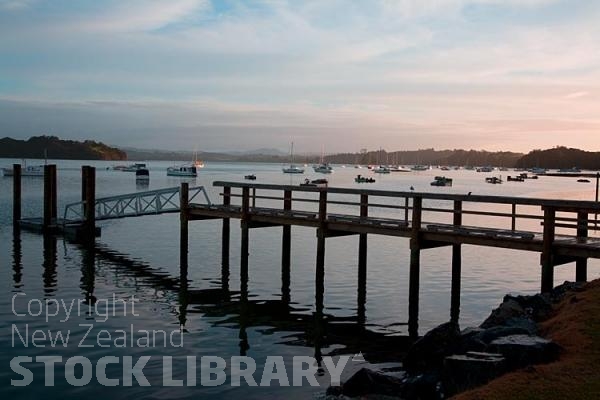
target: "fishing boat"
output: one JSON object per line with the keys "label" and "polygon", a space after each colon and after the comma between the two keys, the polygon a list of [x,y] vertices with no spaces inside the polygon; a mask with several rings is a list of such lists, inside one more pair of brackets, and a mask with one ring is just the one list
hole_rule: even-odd
{"label": "fishing boat", "polygon": [[283,173],[294,174],[302,174],[304,173],[304,169],[295,165],[294,163],[293,146],[293,142],[291,143],[290,158],[290,163],[289,167],[286,167],[282,168]]}
{"label": "fishing boat", "polygon": [[300,184],[300,186],[307,187],[314,187],[323,188],[327,187],[328,183],[327,179],[319,179],[313,180],[305,179],[305,181],[304,182]]}
{"label": "fishing boat", "polygon": [[590,183],[590,180],[588,179],[578,179],[577,182],[582,183]]}
{"label": "fishing boat", "polygon": [[520,182],[524,182],[525,179],[526,178],[520,175],[515,177],[509,176],[507,177],[507,181]]}
{"label": "fishing boat", "polygon": [[244,179],[249,180],[256,180],[256,175],[252,174],[248,175],[246,175],[245,174]]}
{"label": "fishing boat", "polygon": [[188,177],[197,177],[197,169],[193,164],[191,165],[185,165],[169,167],[167,170],[167,176]]}
{"label": "fishing boat", "polygon": [[359,174],[355,178],[355,182],[358,183],[375,183],[376,181],[374,178],[370,177],[366,177]]}
{"label": "fishing boat", "polygon": [[493,172],[493,168],[490,166],[484,166],[476,169],[476,172],[481,172],[486,173]]}
{"label": "fishing boat", "polygon": [[419,165],[414,165],[411,169],[411,170],[416,171],[425,171],[430,169],[430,167],[429,166]]}
{"label": "fishing boat", "polygon": [[448,178],[444,176],[436,176],[433,182],[431,182],[431,186],[439,186],[443,187],[446,186],[451,187],[453,182],[453,178]]}

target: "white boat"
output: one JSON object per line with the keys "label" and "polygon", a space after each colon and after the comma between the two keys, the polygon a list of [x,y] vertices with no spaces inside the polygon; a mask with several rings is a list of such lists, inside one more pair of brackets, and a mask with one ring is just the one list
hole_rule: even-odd
{"label": "white boat", "polygon": [[375,173],[384,174],[388,174],[390,173],[390,169],[388,167],[384,166],[380,166],[373,168],[372,172],[373,171]]}
{"label": "white boat", "polygon": [[[30,166],[24,165],[21,170],[21,176],[40,177],[44,177],[44,165],[40,165]],[[7,177],[14,176],[14,171],[12,167],[8,167],[3,169],[2,167],[3,175]]]}
{"label": "white boat", "polygon": [[197,177],[197,168],[193,165],[180,165],[182,166],[177,166],[169,167],[167,170],[167,176],[190,177]]}
{"label": "white boat", "polygon": [[305,179],[305,182],[300,184],[300,186],[309,187],[327,188],[328,182],[326,179],[318,179],[310,181],[309,179]]}
{"label": "white boat", "polygon": [[194,155],[194,165],[197,169],[204,168],[205,165],[203,161],[198,159],[197,154],[197,152],[195,152]]}
{"label": "white boat", "polygon": [[294,174],[302,174],[304,173],[304,169],[295,165],[294,166],[293,146],[293,142],[291,143],[290,158],[290,163],[289,167],[286,167],[282,168],[283,173]]}
{"label": "white boat", "polygon": [[411,170],[405,167],[401,166],[394,166],[390,168],[391,173],[392,172],[411,172]]}
{"label": "white boat", "polygon": [[416,171],[425,171],[430,169],[430,167],[429,166],[419,165],[414,165],[411,169],[411,170]]}
{"label": "white boat", "polygon": [[313,166],[314,171],[318,173],[320,173],[329,174],[333,172],[333,169],[329,164],[325,163],[321,163],[323,164]]}
{"label": "white boat", "polygon": [[146,169],[147,167],[145,163],[136,163],[126,166],[119,166],[113,168],[124,172],[135,172],[141,169]]}

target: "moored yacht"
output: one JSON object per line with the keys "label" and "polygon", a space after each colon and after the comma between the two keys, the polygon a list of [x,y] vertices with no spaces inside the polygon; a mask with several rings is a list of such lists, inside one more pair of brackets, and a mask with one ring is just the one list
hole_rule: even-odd
{"label": "moored yacht", "polygon": [[197,177],[197,168],[193,165],[180,165],[182,166],[177,166],[169,167],[167,170],[167,176],[191,177]]}

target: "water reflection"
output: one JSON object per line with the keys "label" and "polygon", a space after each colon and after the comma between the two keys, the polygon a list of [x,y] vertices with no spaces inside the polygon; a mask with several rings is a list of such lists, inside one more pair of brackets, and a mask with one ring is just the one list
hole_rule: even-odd
{"label": "water reflection", "polygon": [[56,290],[57,280],[57,238],[52,235],[44,235],[43,240],[43,271],[44,294],[48,297],[53,295]]}
{"label": "water reflection", "polygon": [[[184,258],[180,268],[180,276],[177,280],[143,262],[130,259],[127,255],[121,254],[100,245],[92,248],[82,248],[84,261],[82,269],[82,288],[86,296],[93,299],[94,283],[93,279],[95,260],[110,261],[102,264],[117,270],[122,274],[136,278],[131,284],[135,290],[148,286],[176,294],[178,303],[175,313],[181,326],[185,326],[189,319],[190,314],[201,314],[211,321],[211,326],[238,330],[240,355],[247,355],[251,347],[248,335],[250,329],[260,327],[260,332],[266,335],[277,333],[286,333],[285,340],[280,344],[313,348],[320,367],[323,355],[355,354],[362,352],[367,361],[375,363],[397,361],[405,352],[411,340],[405,336],[391,336],[364,328],[364,315],[337,317],[324,312],[324,286],[317,285],[314,312],[282,299],[266,300],[256,299],[249,293],[247,276],[242,279],[239,293],[224,287],[223,283],[229,279],[222,275],[219,287],[203,289],[191,289],[187,274],[188,269]],[[364,310],[364,304],[359,304],[359,310]],[[335,350],[323,350],[335,345]]]}
{"label": "water reflection", "polygon": [[96,255],[96,248],[93,243],[88,245],[82,246],[81,245],[82,259],[80,286],[86,304],[90,305],[94,305],[96,301],[96,298],[94,294],[95,288],[95,277]]}
{"label": "water reflection", "polygon": [[21,233],[20,229],[16,228],[13,231],[13,247],[12,251],[13,265],[13,286],[15,290],[19,290],[23,287],[22,280],[23,276],[22,269],[23,269],[22,262],[22,246]]}

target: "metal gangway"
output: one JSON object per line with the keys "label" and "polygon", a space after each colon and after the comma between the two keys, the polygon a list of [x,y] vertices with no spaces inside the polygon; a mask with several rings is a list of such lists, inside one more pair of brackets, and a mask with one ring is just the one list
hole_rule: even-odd
{"label": "metal gangway", "polygon": [[[169,188],[150,191],[139,192],[114,196],[99,198],[95,199],[95,218],[97,221],[151,215],[180,212],[180,187]],[[81,223],[85,221],[85,201],[80,201],[66,205],[64,213],[63,225]],[[210,206],[211,202],[203,186],[189,188],[188,203],[200,196],[203,196],[206,202],[205,204]]]}

